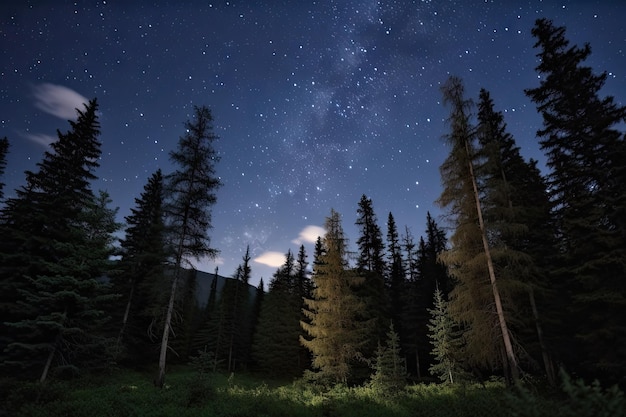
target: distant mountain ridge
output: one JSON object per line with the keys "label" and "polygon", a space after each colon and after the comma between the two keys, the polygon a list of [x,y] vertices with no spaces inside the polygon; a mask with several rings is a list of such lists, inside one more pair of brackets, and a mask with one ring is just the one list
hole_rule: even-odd
{"label": "distant mountain ridge", "polygon": [[[205,272],[203,271],[195,270],[196,289],[195,294],[198,305],[202,308],[206,306],[210,293],[212,283],[215,278],[217,279],[216,288],[216,298],[218,301],[227,280],[235,280],[231,277],[225,277],[218,274]],[[251,301],[255,299],[257,288],[249,284],[248,287]],[[190,272],[192,271],[187,269],[186,272]]]}

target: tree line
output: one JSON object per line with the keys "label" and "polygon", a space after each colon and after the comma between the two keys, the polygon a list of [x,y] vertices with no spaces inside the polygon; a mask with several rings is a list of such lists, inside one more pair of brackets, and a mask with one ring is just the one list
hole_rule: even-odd
{"label": "tree line", "polygon": [[[204,371],[252,371],[275,377],[304,377],[336,383],[376,383],[395,388],[409,378],[454,381],[500,375],[510,384],[527,374],[543,376],[553,383],[558,369],[621,384],[626,367],[626,210],[626,140],[621,124],[626,120],[626,108],[600,93],[608,74],[597,74],[583,63],[592,51],[589,45],[570,47],[564,28],[540,18],[532,29],[537,48],[539,85],[524,90],[544,121],[536,136],[546,157],[549,172],[542,174],[535,160],[524,159],[487,89],[479,90],[476,102],[467,96],[462,79],[452,76],[440,88],[449,113],[447,132],[442,136],[450,152],[440,168],[443,189],[437,203],[445,213],[443,227],[428,213],[423,237],[416,239],[407,225],[400,231],[391,212],[386,215],[386,235],[380,227],[372,200],[364,194],[356,205],[357,249],[352,252],[342,228],[342,216],[332,209],[325,223],[325,235],[317,238],[311,263],[303,245],[296,255],[290,251],[265,288],[263,280],[252,289],[249,249],[232,277],[218,289],[218,270],[213,276],[207,300],[197,300],[197,275],[188,265],[190,258],[216,255],[208,235],[216,190],[220,187],[211,113],[207,107],[197,108],[171,158],[177,169],[165,175],[159,170],[151,176],[125,222],[125,237],[116,245],[115,233],[121,228],[107,193],[91,190],[100,154],[96,99],[87,104],[67,133],[58,132],[58,139],[12,198],[5,199],[0,218],[0,290],[2,367],[26,377],[70,376],[82,369],[157,366],[155,385],[163,387],[168,363],[190,363]],[[9,140],[0,140],[0,176],[5,166]]]}

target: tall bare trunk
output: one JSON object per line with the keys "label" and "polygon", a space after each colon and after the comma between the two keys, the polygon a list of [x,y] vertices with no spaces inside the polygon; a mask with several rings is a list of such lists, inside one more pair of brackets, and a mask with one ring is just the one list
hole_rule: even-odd
{"label": "tall bare trunk", "polygon": [[52,361],[56,353],[57,348],[57,344],[60,338],[58,335],[57,337],[54,344],[52,349],[49,354],[45,364],[44,368],[40,377],[39,382],[41,383],[45,382],[46,379],[50,369]]}
{"label": "tall bare trunk", "polygon": [[167,353],[168,346],[174,307],[176,294],[180,271],[180,261],[176,262],[168,306],[165,321],[161,345],[160,350],[158,375],[155,381],[155,385],[160,388],[163,388],[165,381],[165,373]]}
{"label": "tall bare trunk", "polygon": [[132,300],[134,293],[135,282],[132,279],[131,286],[129,296],[126,306],[121,328],[117,339],[116,346],[116,358],[120,352],[120,347],[122,342],[129,316],[130,308],[131,310]]}
{"label": "tall bare trunk", "polygon": [[531,306],[536,327],[537,334],[541,349],[544,366],[546,371],[546,375],[551,386],[555,384],[555,377],[553,364],[550,357],[543,335],[543,331],[539,320],[539,316],[534,295],[534,291],[531,285],[529,289],[529,298]]}
{"label": "tall bare trunk", "polygon": [[475,201],[481,234],[483,246],[485,253],[491,286],[496,308],[497,315],[503,339],[508,365],[511,371],[512,376],[514,380],[519,379],[519,370],[516,356],[514,352],[506,320],[504,314],[500,294],[497,285],[494,265],[492,259],[483,218],[479,193],[471,159],[471,154],[468,141],[466,139],[465,144],[466,151],[468,158],[468,165],[473,187]]}
{"label": "tall bare trunk", "polygon": [[419,352],[417,348],[416,349],[415,355],[416,361],[416,368],[418,380],[422,379],[421,378],[420,360],[419,356]]}

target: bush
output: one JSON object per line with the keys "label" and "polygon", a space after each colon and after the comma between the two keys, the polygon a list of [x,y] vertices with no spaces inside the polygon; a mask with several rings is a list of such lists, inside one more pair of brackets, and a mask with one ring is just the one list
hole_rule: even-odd
{"label": "bush", "polygon": [[64,400],[69,389],[65,382],[51,381],[45,383],[33,382],[28,382],[22,381],[20,382],[12,381],[10,390],[4,391],[7,392],[4,403],[4,407],[9,415],[16,415],[25,405],[32,404],[38,406],[45,405],[52,402]]}
{"label": "bush", "polygon": [[511,410],[511,416],[520,417],[609,417],[626,416],[626,403],[623,393],[616,385],[605,391],[597,380],[588,386],[582,379],[573,380],[565,371],[561,370],[560,374],[562,382],[560,392],[555,393],[556,400],[547,398],[537,393],[532,392],[528,387],[517,386],[514,393],[507,394],[507,401]]}

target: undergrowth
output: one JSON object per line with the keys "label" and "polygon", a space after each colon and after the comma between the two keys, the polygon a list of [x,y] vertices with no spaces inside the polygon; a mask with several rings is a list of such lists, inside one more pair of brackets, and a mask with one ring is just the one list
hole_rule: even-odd
{"label": "undergrowth", "polygon": [[481,416],[558,417],[623,416],[625,408],[623,393],[616,388],[604,390],[596,382],[590,385],[562,376],[562,389],[552,392],[536,389],[529,385],[508,389],[498,382],[471,385],[414,384],[398,390],[385,392],[368,386],[348,387],[344,385],[324,386],[301,380],[287,383],[261,379],[247,375],[200,373],[183,369],[169,373],[164,390],[155,388],[147,375],[141,373],[122,371],[105,376],[81,378],[70,381],[52,381],[46,384],[2,382],[3,387],[11,388],[4,400],[6,415],[20,417],[128,417],[191,416],[309,417],[336,416],[347,417],[412,416],[446,417]]}

